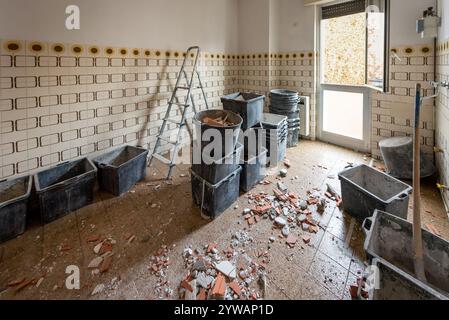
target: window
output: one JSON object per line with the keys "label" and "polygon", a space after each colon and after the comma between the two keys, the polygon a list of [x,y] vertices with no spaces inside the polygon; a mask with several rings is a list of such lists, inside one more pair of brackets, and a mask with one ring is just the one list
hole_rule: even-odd
{"label": "window", "polygon": [[389,6],[390,0],[354,0],[322,8],[321,33],[322,49],[322,84],[361,86],[365,85],[383,91],[388,91],[389,69]]}

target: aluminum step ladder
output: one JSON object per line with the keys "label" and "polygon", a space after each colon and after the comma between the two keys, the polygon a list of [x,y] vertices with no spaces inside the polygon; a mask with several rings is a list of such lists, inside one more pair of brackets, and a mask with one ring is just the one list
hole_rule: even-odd
{"label": "aluminum step ladder", "polygon": [[[192,89],[201,89],[201,93],[204,99],[206,109],[209,109],[207,99],[197,67],[200,54],[200,49],[198,46],[194,46],[187,49],[182,66],[178,74],[176,83],[165,114],[157,139],[152,152],[149,157],[148,162],[148,166],[151,166],[153,159],[157,159],[164,164],[168,165],[168,169],[167,180],[171,179],[173,169],[176,165],[180,144],[181,133],[183,129],[187,124],[187,111],[190,105],[193,109],[195,115],[197,111],[194,100],[192,96]],[[168,122],[176,124],[178,128],[175,142],[167,138],[163,136]],[[170,118],[171,109],[174,105],[182,108],[182,117],[180,123]],[[161,141],[164,141],[174,146],[169,152],[170,154],[170,159],[159,153]],[[193,69],[191,73],[190,80],[186,69],[187,59],[194,57]],[[177,95],[179,91],[187,91],[184,101],[179,102],[180,99]],[[194,79],[196,75],[198,82],[198,86],[194,86]],[[185,85],[181,85],[183,77],[185,81]]]}

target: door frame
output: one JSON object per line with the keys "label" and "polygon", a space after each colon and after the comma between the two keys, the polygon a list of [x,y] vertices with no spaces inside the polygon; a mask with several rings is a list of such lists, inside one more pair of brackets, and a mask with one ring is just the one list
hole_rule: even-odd
{"label": "door frame", "polygon": [[[318,105],[318,122],[317,135],[319,140],[344,147],[361,152],[370,152],[371,148],[371,97],[369,88],[362,86],[334,85],[320,84],[319,89],[319,95],[320,97]],[[359,93],[363,94],[363,140],[360,140],[349,137],[327,132],[323,130],[323,96],[324,90],[328,90],[352,93]]]}

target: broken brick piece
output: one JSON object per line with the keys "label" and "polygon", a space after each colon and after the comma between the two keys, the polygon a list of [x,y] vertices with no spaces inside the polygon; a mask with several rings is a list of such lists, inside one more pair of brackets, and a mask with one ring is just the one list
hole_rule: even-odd
{"label": "broken brick piece", "polygon": [[206,289],[202,288],[201,288],[196,298],[198,300],[206,300],[207,295],[206,294]]}
{"label": "broken brick piece", "polygon": [[100,266],[100,273],[104,273],[108,271],[111,265],[112,261],[112,256],[105,257],[101,265]]}
{"label": "broken brick piece", "polygon": [[18,280],[14,280],[10,282],[9,282],[7,286],[10,287],[18,286],[19,285],[27,279],[24,278],[22,278]]}
{"label": "broken brick piece", "polygon": [[88,237],[87,240],[88,243],[93,243],[97,242],[102,238],[98,235],[92,235]]}
{"label": "broken brick piece", "polygon": [[112,252],[112,244],[108,242],[104,242],[101,247],[99,253],[99,255],[102,255],[108,252]]}
{"label": "broken brick piece", "polygon": [[208,245],[207,252],[210,253],[216,248],[218,244],[216,243],[212,243]]}
{"label": "broken brick piece", "polygon": [[308,236],[303,236],[302,238],[304,242],[304,243],[309,244],[311,240],[312,239]]}
{"label": "broken brick piece", "polygon": [[183,288],[191,292],[193,292],[193,289],[189,282],[187,280],[183,280],[180,285]]}
{"label": "broken brick piece", "polygon": [[255,217],[252,217],[246,221],[249,223],[247,224],[251,226],[255,224],[256,222],[254,218]]}
{"label": "broken brick piece", "polygon": [[235,280],[233,281],[229,284],[229,286],[235,293],[236,294],[239,296],[241,295],[241,290],[237,282]]}
{"label": "broken brick piece", "polygon": [[34,279],[28,279],[30,280],[25,280],[19,285],[15,288],[15,291],[16,293],[22,290],[32,283]]}
{"label": "broken brick piece", "polygon": [[214,287],[213,285],[212,292],[212,296],[217,297],[224,297],[226,290],[226,286],[225,277],[220,273],[219,273],[215,280]]}
{"label": "broken brick piece", "polygon": [[71,246],[67,245],[63,245],[60,247],[60,251],[65,252],[69,251],[73,248]]}
{"label": "broken brick piece", "polygon": [[319,231],[319,227],[317,226],[310,225],[308,229],[310,233],[318,233]]}
{"label": "broken brick piece", "polygon": [[260,206],[256,206],[256,207],[253,211],[257,212],[257,213],[262,215],[268,211],[272,208],[272,205],[270,204],[266,204],[268,205]]}

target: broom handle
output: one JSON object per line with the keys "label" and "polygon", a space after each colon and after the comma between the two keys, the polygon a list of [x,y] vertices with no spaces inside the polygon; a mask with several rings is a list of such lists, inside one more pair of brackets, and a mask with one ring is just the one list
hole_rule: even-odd
{"label": "broom handle", "polygon": [[414,264],[414,265],[417,278],[422,281],[426,281],[425,271],[424,267],[423,250],[421,219],[420,187],[420,119],[421,97],[421,85],[417,83],[416,87],[415,110],[414,128],[413,167],[413,234]]}

